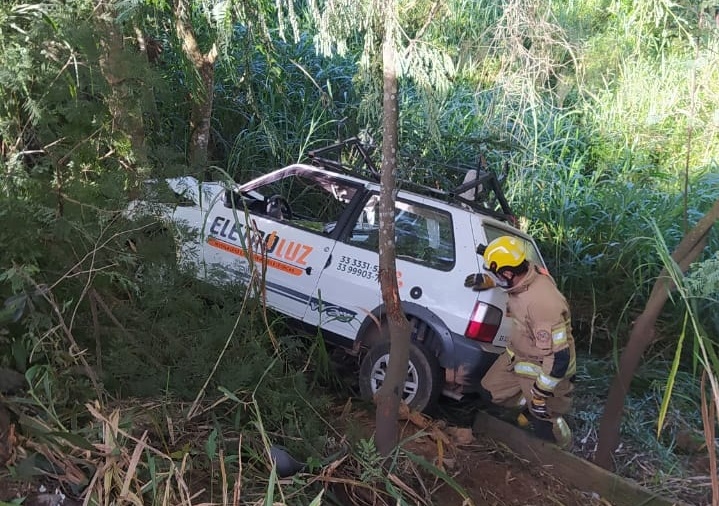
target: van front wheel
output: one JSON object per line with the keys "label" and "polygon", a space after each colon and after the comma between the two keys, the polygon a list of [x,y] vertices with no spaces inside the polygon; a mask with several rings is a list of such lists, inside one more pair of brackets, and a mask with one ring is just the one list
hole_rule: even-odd
{"label": "van front wheel", "polygon": [[[441,370],[436,357],[419,344],[410,342],[408,369],[407,376],[402,394],[402,399],[412,410],[425,411],[431,408],[436,403],[442,388]],[[359,379],[360,392],[363,398],[371,400],[384,382],[389,361],[390,345],[389,341],[381,341],[372,346],[363,359],[360,366]]]}

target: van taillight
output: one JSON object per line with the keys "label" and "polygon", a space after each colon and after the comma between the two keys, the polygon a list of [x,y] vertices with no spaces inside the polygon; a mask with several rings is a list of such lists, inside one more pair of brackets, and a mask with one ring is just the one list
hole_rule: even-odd
{"label": "van taillight", "polygon": [[502,317],[502,312],[494,306],[478,301],[475,305],[468,325],[465,334],[467,338],[484,342],[492,342],[498,332]]}

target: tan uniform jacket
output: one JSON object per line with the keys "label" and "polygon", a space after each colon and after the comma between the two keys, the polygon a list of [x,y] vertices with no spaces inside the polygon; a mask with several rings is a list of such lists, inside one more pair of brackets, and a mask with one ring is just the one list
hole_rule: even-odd
{"label": "tan uniform jacket", "polygon": [[576,363],[574,343],[571,331],[570,311],[566,300],[557,287],[551,276],[538,266],[531,264],[529,271],[519,284],[508,290],[509,297],[507,307],[509,314],[514,320],[514,324],[507,347],[509,354],[514,356],[514,372],[524,376],[534,376],[540,388],[552,392],[561,380],[573,376],[576,370]]}

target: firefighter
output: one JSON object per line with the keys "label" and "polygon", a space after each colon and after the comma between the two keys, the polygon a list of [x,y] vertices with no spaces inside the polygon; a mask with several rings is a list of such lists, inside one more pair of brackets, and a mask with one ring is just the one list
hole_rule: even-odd
{"label": "firefighter", "polygon": [[545,269],[528,260],[523,240],[510,236],[501,236],[491,242],[482,252],[486,274],[472,274],[466,278],[465,285],[477,291],[496,286],[503,288],[508,293],[507,314],[513,318],[513,325],[506,350],[496,361],[481,381],[482,386],[491,396],[491,403],[504,407],[528,409],[532,427],[537,436],[566,448],[572,444],[571,432],[563,416],[571,407],[572,382],[576,367],[574,342],[571,332],[570,312],[566,300],[557,288],[553,279]]}

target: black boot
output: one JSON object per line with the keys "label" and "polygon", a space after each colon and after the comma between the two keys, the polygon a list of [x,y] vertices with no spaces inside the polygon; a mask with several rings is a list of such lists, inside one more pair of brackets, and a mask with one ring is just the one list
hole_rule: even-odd
{"label": "black boot", "polygon": [[508,408],[493,403],[491,393],[482,387],[480,387],[478,398],[476,405],[478,409],[488,414],[505,422],[525,428],[527,425],[522,420],[523,415],[525,420],[529,417],[528,410],[523,406]]}
{"label": "black boot", "polygon": [[542,420],[535,417],[531,415],[531,423],[532,429],[536,437],[545,441],[556,443],[555,437],[553,433],[553,425],[552,421],[548,420]]}
{"label": "black boot", "polygon": [[487,390],[480,386],[478,394],[478,399],[476,405],[478,409],[487,413],[488,414],[497,418],[501,418],[503,410],[504,409],[497,405],[492,402],[492,397],[491,393]]}
{"label": "black boot", "polygon": [[477,404],[478,409],[485,410],[495,406],[492,402],[492,397],[491,393],[480,385],[477,397],[478,397]]}

